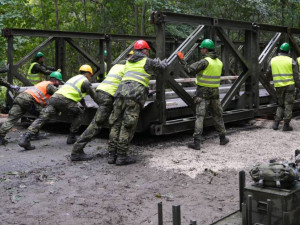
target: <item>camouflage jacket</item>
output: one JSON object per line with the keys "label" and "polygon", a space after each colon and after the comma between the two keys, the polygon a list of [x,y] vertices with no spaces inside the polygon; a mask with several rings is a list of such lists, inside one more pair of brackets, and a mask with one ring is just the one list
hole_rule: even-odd
{"label": "camouflage jacket", "polygon": [[47,66],[43,64],[39,63],[37,64],[35,64],[32,69],[31,72],[31,73],[35,74],[37,73],[41,73],[46,75],[50,75],[53,71],[55,71],[57,70],[53,67]]}

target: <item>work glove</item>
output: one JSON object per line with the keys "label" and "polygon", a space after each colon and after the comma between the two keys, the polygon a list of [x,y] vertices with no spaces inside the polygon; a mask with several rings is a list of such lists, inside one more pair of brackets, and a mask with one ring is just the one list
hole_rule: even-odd
{"label": "work glove", "polygon": [[180,51],[176,53],[178,54],[177,55],[180,60],[183,60],[184,58],[184,54]]}
{"label": "work glove", "polygon": [[162,63],[161,61],[163,68],[164,66],[164,70],[168,65],[167,60],[165,58],[163,61],[162,59]]}
{"label": "work glove", "polygon": [[16,85],[10,85],[10,89],[12,89],[17,92],[20,90],[20,87]]}
{"label": "work glove", "polygon": [[57,72],[61,72],[61,69],[57,69]]}
{"label": "work glove", "polygon": [[9,65],[8,63],[5,67],[6,70],[9,70]]}

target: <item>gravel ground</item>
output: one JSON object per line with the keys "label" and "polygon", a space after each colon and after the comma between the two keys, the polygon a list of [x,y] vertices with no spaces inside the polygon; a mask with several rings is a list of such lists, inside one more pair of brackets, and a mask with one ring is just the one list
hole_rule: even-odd
{"label": "gravel ground", "polygon": [[132,151],[139,156],[137,164],[120,167],[106,163],[107,131],[88,145],[85,151],[96,155],[95,159],[89,162],[70,163],[69,158],[71,147],[65,144],[67,135],[67,126],[59,124],[48,125],[43,131],[47,133],[47,139],[32,142],[38,149],[31,151],[24,151],[17,145],[20,134],[25,131],[25,127],[20,125],[14,128],[8,135],[9,144],[0,148],[0,201],[2,205],[0,212],[0,224],[26,224],[30,225],[41,224],[45,225],[62,224],[118,224],[122,225],[151,224],[157,224],[157,203],[163,202],[164,224],[172,224],[172,205],[181,205],[182,224],[188,224],[190,219],[195,219],[199,224],[208,225],[238,209],[238,172],[244,169],[247,173],[247,184],[251,183],[248,173],[252,166],[258,163],[266,162],[274,158],[278,159],[293,160],[294,150],[300,147],[299,142],[300,121],[296,118],[291,121],[295,131],[289,132],[275,131],[271,129],[272,121],[265,119],[259,119],[227,125],[230,141],[227,146],[220,146],[218,137],[214,129],[205,128],[204,139],[200,151],[190,150],[186,146],[191,139],[192,132],[183,133],[160,137],[155,137],[148,134],[137,134],[133,140]]}

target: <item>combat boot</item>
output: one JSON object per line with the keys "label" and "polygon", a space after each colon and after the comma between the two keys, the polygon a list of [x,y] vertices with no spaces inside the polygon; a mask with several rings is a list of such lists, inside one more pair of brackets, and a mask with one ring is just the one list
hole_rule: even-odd
{"label": "combat boot", "polygon": [[93,155],[91,155],[87,154],[83,152],[81,153],[71,153],[71,155],[70,160],[73,161],[88,161],[93,159]]}
{"label": "combat boot", "polygon": [[4,136],[0,136],[0,145],[6,145],[8,142],[5,138]]}
{"label": "combat boot", "polygon": [[117,156],[115,152],[109,152],[108,155],[108,164],[115,164],[117,159]]}
{"label": "combat boot", "polygon": [[77,139],[76,138],[75,133],[71,133],[68,135],[67,142],[65,143],[70,144],[74,144],[75,143]]}
{"label": "combat boot", "polygon": [[220,145],[225,145],[229,142],[229,138],[224,135],[220,135],[219,138],[220,136]]}
{"label": "combat boot", "polygon": [[283,131],[292,131],[293,129],[289,124],[289,122],[285,122],[283,127],[282,130]]}
{"label": "combat boot", "polygon": [[31,150],[35,149],[35,146],[31,145],[30,141],[31,135],[29,133],[25,133],[22,137],[19,143],[19,146],[24,148],[26,150]]}
{"label": "combat boot", "polygon": [[126,165],[132,164],[136,163],[136,159],[135,159],[132,157],[124,155],[118,155],[116,160],[116,164],[117,166]]}
{"label": "combat boot", "polygon": [[273,130],[278,130],[279,125],[280,121],[278,120],[274,120],[274,122],[272,126]]}
{"label": "combat boot", "polygon": [[194,142],[188,143],[188,148],[191,148],[196,150],[200,150],[200,140],[198,139],[194,139]]}

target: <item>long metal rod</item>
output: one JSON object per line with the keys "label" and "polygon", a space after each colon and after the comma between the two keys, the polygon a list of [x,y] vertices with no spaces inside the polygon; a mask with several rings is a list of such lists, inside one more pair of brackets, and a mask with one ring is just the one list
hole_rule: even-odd
{"label": "long metal rod", "polygon": [[173,205],[172,207],[173,221],[173,225],[181,225],[181,214],[180,205]]}
{"label": "long metal rod", "polygon": [[158,204],[158,225],[163,225],[163,207],[162,209],[163,205],[162,207],[162,202],[161,202],[159,203]]}
{"label": "long metal rod", "polygon": [[244,199],[244,195],[243,191],[244,193],[245,181],[245,171],[240,171],[239,174],[239,195],[240,207],[240,211],[242,211],[242,206]]}

